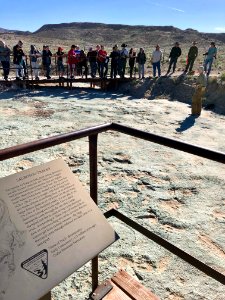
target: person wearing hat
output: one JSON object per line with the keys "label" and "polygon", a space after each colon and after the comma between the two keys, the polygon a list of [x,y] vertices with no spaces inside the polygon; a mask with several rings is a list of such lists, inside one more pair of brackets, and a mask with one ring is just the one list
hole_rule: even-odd
{"label": "person wearing hat", "polygon": [[217,51],[217,49],[214,42],[211,42],[210,46],[207,52],[204,54],[206,58],[205,57],[204,66],[204,71],[206,72],[207,76],[209,76],[214,58],[216,59]]}
{"label": "person wearing hat", "polygon": [[10,50],[5,43],[5,42],[0,40],[0,61],[2,65],[4,78],[7,82],[9,73],[10,67]]}
{"label": "person wearing hat", "polygon": [[204,72],[204,67],[202,66],[198,67],[199,75],[197,78],[196,83],[196,88],[192,98],[192,103],[191,112],[193,116],[200,116],[202,107],[202,98],[204,95],[207,83],[207,79]]}
{"label": "person wearing hat", "polygon": [[192,45],[189,50],[187,58],[187,63],[185,69],[185,73],[189,71],[191,73],[193,68],[194,62],[196,58],[198,55],[198,49],[196,45],[197,43],[195,40],[192,44]]}
{"label": "person wearing hat", "polygon": [[123,77],[124,79],[125,74],[126,64],[127,59],[129,56],[129,54],[126,48],[127,46],[124,42],[121,46],[122,49],[118,52],[120,53],[118,63],[118,73],[122,79]]}
{"label": "person wearing hat", "polygon": [[182,52],[181,51],[181,47],[180,49],[179,44],[180,43],[176,42],[173,48],[172,48],[169,56],[170,60],[169,67],[167,73],[167,75],[170,71],[172,66],[173,66],[173,73],[175,72],[177,60],[179,56],[180,56]]}
{"label": "person wearing hat", "polygon": [[62,47],[58,47],[58,51],[56,52],[57,62],[57,66],[59,75],[59,79],[64,79],[64,76],[63,78],[65,70],[63,63],[63,59],[64,55],[63,49]]}
{"label": "person wearing hat", "polygon": [[29,56],[30,56],[31,65],[33,74],[34,74],[35,80],[39,80],[39,63],[38,58],[42,57],[41,56],[41,53],[37,50],[35,45],[31,45],[30,48]]}

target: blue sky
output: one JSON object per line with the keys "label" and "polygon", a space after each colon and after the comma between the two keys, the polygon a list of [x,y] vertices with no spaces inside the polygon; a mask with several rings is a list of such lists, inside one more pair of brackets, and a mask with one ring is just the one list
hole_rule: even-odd
{"label": "blue sky", "polygon": [[124,0],[102,1],[88,0],[80,1],[72,0],[68,1],[50,0],[45,0],[29,1],[21,0],[17,1],[13,0],[9,1],[1,0],[0,19],[0,27],[8,29],[28,30],[32,32],[38,29],[45,24],[53,24],[73,22],[96,22],[112,24],[149,25],[171,25],[183,29],[192,28],[202,32],[225,32],[225,0],[160,0],[156,1],[146,0]]}

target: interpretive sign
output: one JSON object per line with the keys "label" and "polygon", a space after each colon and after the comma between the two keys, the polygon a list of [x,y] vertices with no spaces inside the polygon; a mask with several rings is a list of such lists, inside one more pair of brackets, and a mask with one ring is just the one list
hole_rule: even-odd
{"label": "interpretive sign", "polygon": [[61,158],[37,167],[32,168],[0,179],[0,300],[13,300],[17,299],[26,300],[38,299],[60,282],[116,240],[116,234],[78,179]]}

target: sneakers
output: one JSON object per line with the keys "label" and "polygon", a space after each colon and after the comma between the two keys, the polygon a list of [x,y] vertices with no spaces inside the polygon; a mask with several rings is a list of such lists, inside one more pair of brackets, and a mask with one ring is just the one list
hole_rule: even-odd
{"label": "sneakers", "polygon": [[39,80],[39,77],[35,77],[35,80]]}
{"label": "sneakers", "polygon": [[74,77],[75,76],[70,76],[70,79],[73,79]]}
{"label": "sneakers", "polygon": [[47,76],[47,79],[51,79],[51,76]]}
{"label": "sneakers", "polygon": [[16,80],[22,80],[22,78],[20,77],[16,77]]}

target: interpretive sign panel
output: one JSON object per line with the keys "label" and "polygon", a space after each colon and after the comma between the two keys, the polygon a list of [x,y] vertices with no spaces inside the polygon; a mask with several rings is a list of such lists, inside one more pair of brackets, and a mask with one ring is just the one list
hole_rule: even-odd
{"label": "interpretive sign panel", "polygon": [[78,179],[61,158],[37,167],[32,168],[0,179],[0,300],[13,300],[17,299],[26,300],[38,299],[60,282],[116,240],[116,234]]}

